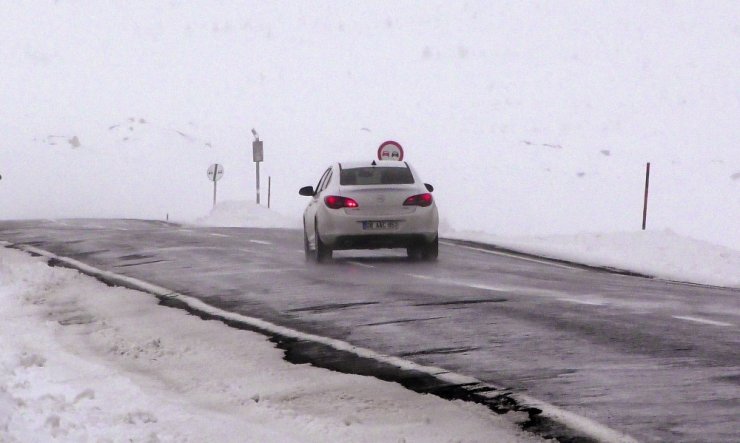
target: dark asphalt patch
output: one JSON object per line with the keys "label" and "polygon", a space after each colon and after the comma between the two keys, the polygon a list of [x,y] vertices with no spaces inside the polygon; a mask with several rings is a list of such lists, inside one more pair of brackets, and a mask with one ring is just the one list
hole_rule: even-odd
{"label": "dark asphalt patch", "polygon": [[149,255],[136,254],[132,254],[130,255],[120,256],[119,259],[124,260],[141,260],[146,259],[153,258],[153,256]]}
{"label": "dark asphalt patch", "polygon": [[357,326],[369,327],[385,325],[398,324],[418,322],[448,318],[444,316],[440,316],[436,317],[430,317],[410,319],[402,319],[386,321],[373,323],[369,323]]}
{"label": "dark asphalt patch", "polygon": [[152,264],[166,261],[168,260],[151,260],[153,261],[141,262],[119,265],[114,266],[114,268],[119,268],[135,266]]}
{"label": "dark asphalt patch", "polygon": [[316,313],[327,312],[345,309],[360,306],[374,305],[380,302],[357,302],[355,303],[340,303],[320,305],[313,306],[301,308],[297,308],[288,310],[288,312],[309,312]]}
{"label": "dark asphalt patch", "polygon": [[469,304],[492,303],[499,303],[509,301],[505,298],[494,298],[492,299],[484,299],[462,300],[437,302],[421,303],[412,305],[419,307],[423,306],[439,306],[462,305]]}
{"label": "dark asphalt patch", "polygon": [[411,352],[407,353],[402,353],[398,356],[405,357],[417,356],[432,355],[443,355],[463,353],[480,349],[476,347],[466,347],[458,348],[448,347],[446,348],[437,348]]}
{"label": "dark asphalt patch", "polygon": [[735,374],[724,376],[716,377],[713,379],[717,381],[731,383],[740,385],[740,373],[736,374]]}

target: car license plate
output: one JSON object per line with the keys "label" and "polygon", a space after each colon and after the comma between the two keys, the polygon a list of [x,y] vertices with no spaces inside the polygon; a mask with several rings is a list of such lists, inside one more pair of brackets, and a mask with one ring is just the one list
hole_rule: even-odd
{"label": "car license plate", "polygon": [[394,229],[398,227],[398,221],[389,221],[362,221],[363,230],[387,230]]}

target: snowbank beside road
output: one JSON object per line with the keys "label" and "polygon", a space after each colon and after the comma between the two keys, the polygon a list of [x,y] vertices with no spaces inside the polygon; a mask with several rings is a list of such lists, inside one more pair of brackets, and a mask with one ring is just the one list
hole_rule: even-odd
{"label": "snowbank beside road", "polygon": [[467,232],[448,232],[445,237],[492,244],[518,251],[595,266],[610,267],[641,273],[663,279],[729,287],[740,287],[740,251],[685,237],[668,230],[607,233],[592,233],[562,236],[514,237],[504,237],[481,233]]}
{"label": "snowbank beside road", "polygon": [[159,307],[154,297],[122,288],[110,288],[75,271],[48,267],[43,260],[8,249],[0,249],[0,439],[4,442],[79,441],[199,441],[277,442],[474,441],[536,441],[513,425],[511,416],[498,416],[483,407],[410,392],[397,385],[366,377],[347,375],[303,365],[292,365],[282,360],[283,353],[261,335],[229,328],[217,321],[204,321],[175,309]]}
{"label": "snowbank beside road", "polygon": [[301,227],[301,222],[299,218],[293,218],[280,214],[261,205],[245,201],[226,201],[217,204],[207,216],[197,219],[194,224],[209,226],[226,227],[245,227],[268,228],[297,228]]}

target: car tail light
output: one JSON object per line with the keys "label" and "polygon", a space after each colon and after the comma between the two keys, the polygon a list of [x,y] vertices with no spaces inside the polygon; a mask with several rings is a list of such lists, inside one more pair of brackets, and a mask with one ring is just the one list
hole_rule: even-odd
{"label": "car tail light", "polygon": [[407,198],[403,204],[405,206],[417,206],[426,207],[431,205],[433,201],[432,194],[428,193],[423,193],[425,194],[420,194],[412,196]]}
{"label": "car tail light", "polygon": [[353,199],[345,197],[331,195],[324,198],[326,206],[332,209],[349,208],[355,208],[359,207],[358,203]]}

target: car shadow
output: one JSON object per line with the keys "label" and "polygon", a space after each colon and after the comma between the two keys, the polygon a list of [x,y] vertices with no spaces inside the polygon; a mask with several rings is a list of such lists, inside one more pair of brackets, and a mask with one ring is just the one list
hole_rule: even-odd
{"label": "car shadow", "polygon": [[388,256],[384,257],[380,256],[369,256],[367,257],[333,257],[332,261],[338,264],[349,263],[354,262],[368,264],[387,263],[410,262],[416,262],[416,260],[413,260],[408,257],[404,256]]}
{"label": "car shadow", "polygon": [[361,255],[354,253],[351,255],[345,255],[340,253],[340,256],[335,252],[331,262],[335,264],[359,264],[372,265],[385,264],[404,263],[427,264],[437,263],[434,261],[431,262],[409,257],[404,252],[403,254],[384,254],[380,253],[377,255]]}

